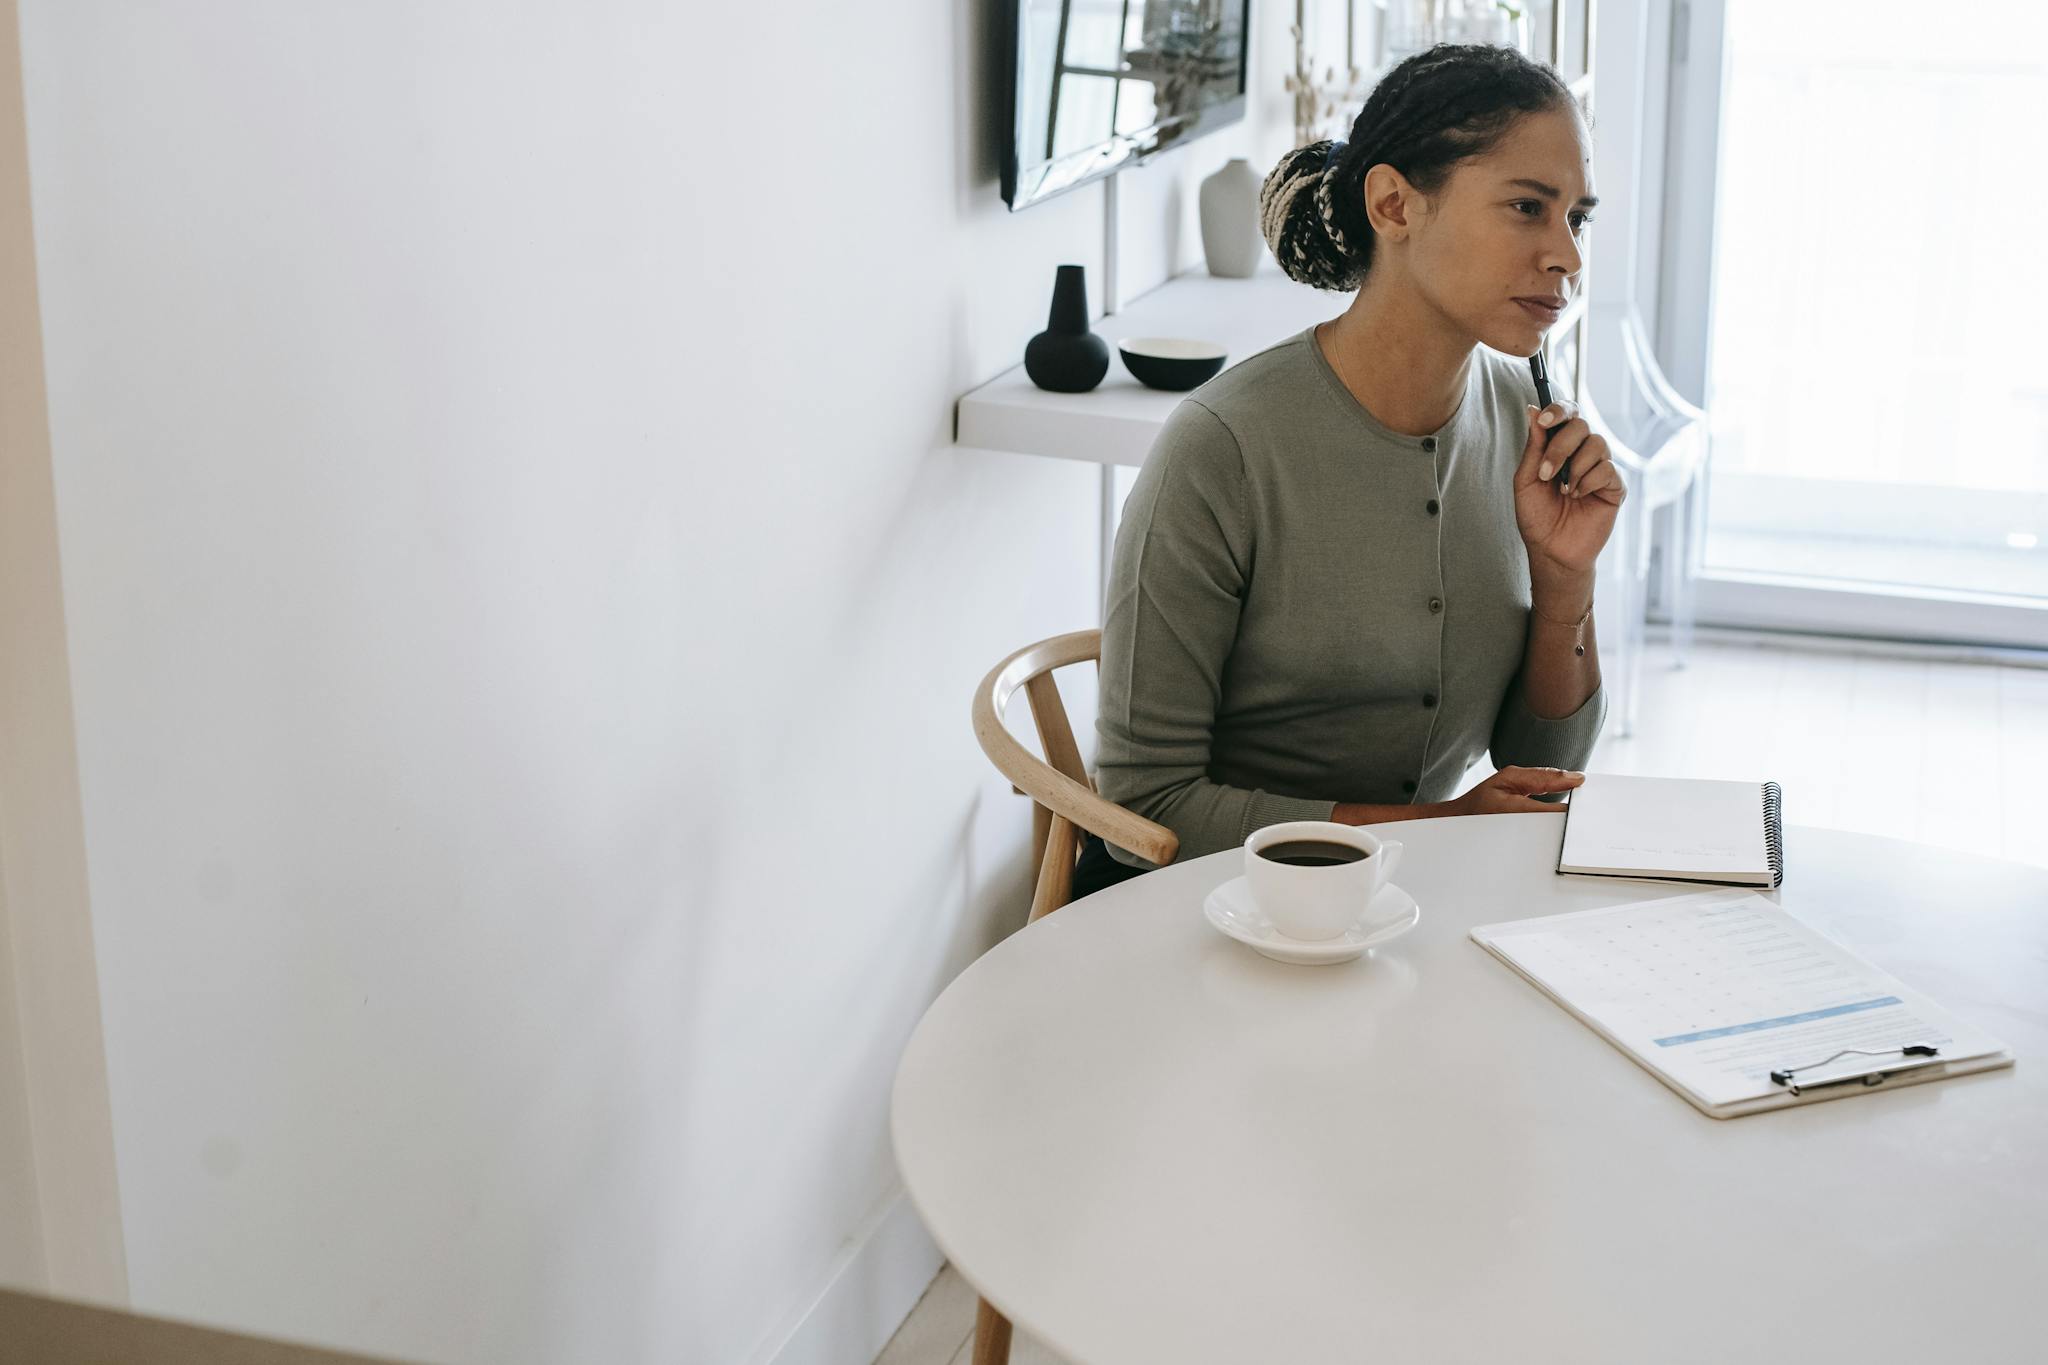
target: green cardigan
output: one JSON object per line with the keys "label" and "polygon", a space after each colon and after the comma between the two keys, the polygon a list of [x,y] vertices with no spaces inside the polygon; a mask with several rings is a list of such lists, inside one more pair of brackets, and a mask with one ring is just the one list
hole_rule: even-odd
{"label": "green cardigan", "polygon": [[[1102,642],[1097,755],[1101,795],[1173,830],[1183,859],[1238,846],[1254,830],[1279,821],[1328,818],[1337,802],[1428,803],[1453,797],[1464,773],[1488,750],[1495,764],[1580,768],[1588,758],[1606,712],[1604,688],[1567,719],[1539,719],[1524,701],[1518,678],[1527,632],[1531,580],[1510,491],[1535,390],[1525,367],[1480,347],[1474,354],[1465,393],[1449,423],[1426,438],[1393,433],[1358,403],[1327,363],[1310,329],[1239,363],[1188,396],[1168,419],[1131,491],[1116,538]],[[1153,866],[1122,849],[1111,852],[1129,866]]]}

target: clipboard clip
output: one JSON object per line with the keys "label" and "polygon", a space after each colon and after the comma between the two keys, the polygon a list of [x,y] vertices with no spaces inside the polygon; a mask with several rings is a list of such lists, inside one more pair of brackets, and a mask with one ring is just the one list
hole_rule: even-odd
{"label": "clipboard clip", "polygon": [[1888,1077],[1899,1072],[1935,1063],[1922,1061],[1903,1066],[1873,1068],[1867,1071],[1852,1073],[1805,1086],[1796,1083],[1794,1078],[1799,1072],[1814,1070],[1828,1065],[1845,1056],[1856,1055],[1883,1057],[1896,1055],[1912,1058],[1939,1058],[1939,1048],[1929,1044],[1912,1043],[1886,1050],[1843,1049],[1830,1057],[1796,1067],[1773,1070],[1768,1074],[1773,1083],[1787,1088],[1790,1094],[1797,1096],[1807,1089],[1815,1089],[1858,1080],[1866,1087],[1873,1087],[1883,1083]]}

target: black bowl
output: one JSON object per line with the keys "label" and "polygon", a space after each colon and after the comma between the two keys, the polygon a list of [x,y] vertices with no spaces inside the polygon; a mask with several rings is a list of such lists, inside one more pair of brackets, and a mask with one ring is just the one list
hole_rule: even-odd
{"label": "black bowl", "polygon": [[1210,342],[1172,338],[1149,337],[1128,339],[1117,344],[1127,371],[1143,384],[1160,390],[1185,391],[1194,389],[1222,371],[1228,358],[1225,348]]}

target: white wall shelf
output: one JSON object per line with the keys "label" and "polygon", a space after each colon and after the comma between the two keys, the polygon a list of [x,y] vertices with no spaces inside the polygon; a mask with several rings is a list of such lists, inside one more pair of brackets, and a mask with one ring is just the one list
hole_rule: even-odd
{"label": "white wall shelf", "polygon": [[1035,387],[1020,364],[958,400],[955,439],[960,446],[1058,457],[1110,465],[1140,466],[1163,424],[1185,394],[1147,388],[1129,375],[1115,349],[1119,338],[1169,336],[1215,342],[1227,348],[1229,366],[1322,320],[1337,316],[1349,303],[1350,295],[1316,290],[1287,279],[1269,259],[1251,279],[1222,279],[1199,269],[1176,277],[1090,325],[1113,349],[1109,373],[1095,390],[1077,394],[1052,393]]}
{"label": "white wall shelf", "polygon": [[[1109,465],[1140,466],[1167,417],[1185,395],[1147,388],[1131,377],[1114,353],[1109,373],[1095,390],[1077,394],[1052,393],[1034,386],[1020,364],[959,399],[954,437],[959,446],[1057,457]],[[1251,279],[1221,279],[1198,270],[1175,277],[1129,304],[1123,311],[1090,324],[1112,347],[1125,337],[1170,336],[1215,342],[1228,348],[1228,367],[1321,321],[1336,317],[1350,305],[1351,295],[1318,290],[1287,279],[1269,259]],[[1583,290],[1553,329],[1554,337],[1569,337],[1586,308]]]}

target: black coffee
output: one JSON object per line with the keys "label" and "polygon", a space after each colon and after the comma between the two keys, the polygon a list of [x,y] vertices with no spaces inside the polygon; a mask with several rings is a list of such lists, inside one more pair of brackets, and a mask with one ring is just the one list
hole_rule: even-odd
{"label": "black coffee", "polygon": [[1334,866],[1359,861],[1369,856],[1365,850],[1345,843],[1315,840],[1293,840],[1270,845],[1257,850],[1261,857],[1281,863],[1296,866],[1313,867]]}

